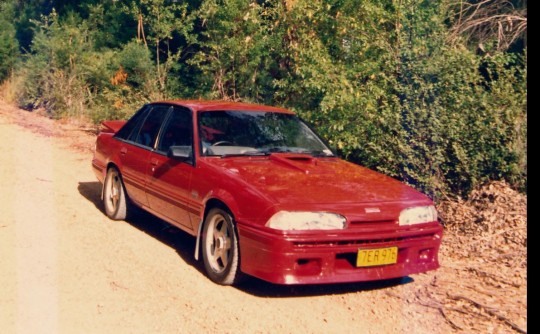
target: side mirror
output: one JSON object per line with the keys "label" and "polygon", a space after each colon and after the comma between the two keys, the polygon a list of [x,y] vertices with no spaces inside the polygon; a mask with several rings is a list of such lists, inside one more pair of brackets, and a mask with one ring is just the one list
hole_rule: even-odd
{"label": "side mirror", "polygon": [[192,146],[171,146],[168,151],[167,153],[167,157],[173,159],[181,161],[190,161],[192,157]]}

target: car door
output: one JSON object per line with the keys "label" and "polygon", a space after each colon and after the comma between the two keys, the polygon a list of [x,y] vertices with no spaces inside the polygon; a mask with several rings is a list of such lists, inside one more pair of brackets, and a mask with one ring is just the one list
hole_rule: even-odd
{"label": "car door", "polygon": [[126,190],[131,200],[142,206],[148,206],[148,202],[145,191],[148,163],[160,129],[170,106],[160,105],[155,106],[151,106],[144,119],[140,121],[120,147],[120,157],[122,164],[121,171]]}
{"label": "car door", "polygon": [[193,150],[193,130],[192,113],[189,109],[175,106],[170,113],[160,134],[155,151],[151,153],[147,173],[148,174],[146,192],[150,209],[156,214],[173,223],[188,230],[193,230],[189,216],[190,183],[194,165],[193,152],[191,158],[185,161],[167,157],[167,152],[171,146],[179,146]]}

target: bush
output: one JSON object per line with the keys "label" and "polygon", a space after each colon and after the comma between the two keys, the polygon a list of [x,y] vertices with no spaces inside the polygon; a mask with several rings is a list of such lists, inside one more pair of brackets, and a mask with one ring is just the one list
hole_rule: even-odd
{"label": "bush", "polygon": [[288,30],[281,40],[290,41],[286,48],[291,69],[287,78],[278,81],[276,96],[316,126],[325,137],[348,159],[401,179],[433,197],[465,195],[476,185],[485,181],[506,179],[515,187],[523,189],[526,184],[526,62],[518,55],[503,53],[481,56],[459,45],[447,45],[447,28],[444,24],[444,10],[437,1],[404,2],[403,6],[384,2],[361,2],[353,12],[350,7],[354,1],[328,7],[323,1],[298,1],[283,17]]}
{"label": "bush", "polygon": [[9,22],[9,17],[12,12],[7,4],[0,4],[0,83],[7,78],[13,69],[19,55],[19,45],[16,38],[16,32],[15,28],[11,22]]}
{"label": "bush", "polygon": [[27,109],[44,108],[53,118],[84,118],[99,122],[105,119],[119,119],[128,117],[146,101],[157,99],[162,96],[157,90],[153,64],[148,50],[143,46],[135,42],[128,43],[119,51],[106,49],[96,50],[93,41],[94,31],[87,26],[87,22],[72,14],[60,20],[54,11],[50,16],[46,16],[38,25],[32,43],[32,53],[26,56],[25,66],[17,75],[24,78],[22,88],[18,95],[18,103]]}
{"label": "bush", "polygon": [[19,74],[25,76],[24,85],[19,98],[19,103],[28,108],[44,107],[50,115],[56,118],[65,117],[87,117],[87,106],[96,91],[96,85],[103,81],[106,75],[101,67],[105,64],[99,61],[102,57],[93,52],[93,48],[91,32],[84,22],[75,15],[71,15],[60,21],[54,11],[51,15],[45,17],[37,26],[31,46],[33,52],[27,56],[25,67]]}
{"label": "bush", "polygon": [[[95,122],[107,119],[127,118],[145,102],[174,96],[252,101],[289,107],[313,125],[346,158],[402,180],[433,197],[465,195],[478,184],[491,180],[507,180],[513,187],[526,190],[527,74],[526,49],[515,53],[503,52],[484,46],[491,53],[479,54],[467,48],[468,43],[451,34],[449,15],[445,2],[424,0],[384,1],[347,0],[334,2],[324,0],[264,1],[231,0],[227,1],[208,0],[181,5],[163,0],[150,0],[124,6],[110,0],[90,7],[88,21],[68,13],[59,20],[54,11],[37,24],[32,45],[32,53],[25,57],[25,65],[17,75],[24,84],[19,96],[20,103],[32,107],[45,107],[53,117],[89,117]],[[110,27],[134,27],[138,21],[138,40],[121,44],[130,39],[123,34],[121,41],[110,41],[106,36],[117,36],[118,30]],[[121,13],[117,18],[123,23],[104,28],[110,13]],[[0,53],[11,48],[0,38]],[[13,31],[8,28],[0,32],[12,36]]]}
{"label": "bush", "polygon": [[95,102],[91,110],[92,120],[96,123],[109,119],[124,119],[128,118],[145,103],[163,98],[163,97],[158,87],[154,64],[149,51],[144,45],[136,41],[131,41],[122,47],[122,49],[116,52],[109,59],[109,66],[115,70],[111,72],[108,84],[102,84],[100,94],[96,96]]}

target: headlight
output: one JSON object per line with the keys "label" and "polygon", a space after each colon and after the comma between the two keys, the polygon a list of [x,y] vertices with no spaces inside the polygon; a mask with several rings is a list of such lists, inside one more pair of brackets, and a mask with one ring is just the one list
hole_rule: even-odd
{"label": "headlight", "polygon": [[342,216],[337,214],[324,212],[299,212],[279,211],[271,217],[265,226],[273,229],[282,230],[321,230],[344,229],[346,219]]}
{"label": "headlight", "polygon": [[410,225],[430,222],[437,221],[437,214],[436,210],[434,206],[424,206],[420,207],[414,207],[405,209],[401,211],[399,218],[399,225]]}

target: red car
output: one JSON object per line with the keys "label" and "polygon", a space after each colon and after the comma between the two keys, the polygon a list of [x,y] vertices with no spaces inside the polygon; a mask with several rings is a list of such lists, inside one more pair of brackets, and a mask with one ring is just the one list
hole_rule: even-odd
{"label": "red car", "polygon": [[214,101],[178,101],[157,102],[145,105],[127,121],[106,121],[97,139],[92,165],[96,176],[103,185],[102,195],[106,216],[116,220],[124,220],[134,204],[196,237],[195,259],[202,253],[205,269],[210,279],[222,285],[235,284],[244,273],[277,284],[310,284],[366,281],[396,278],[439,268],[438,253],[443,231],[432,202],[429,198],[397,180],[338,158],[313,131],[292,112],[285,109],[251,104]]}

